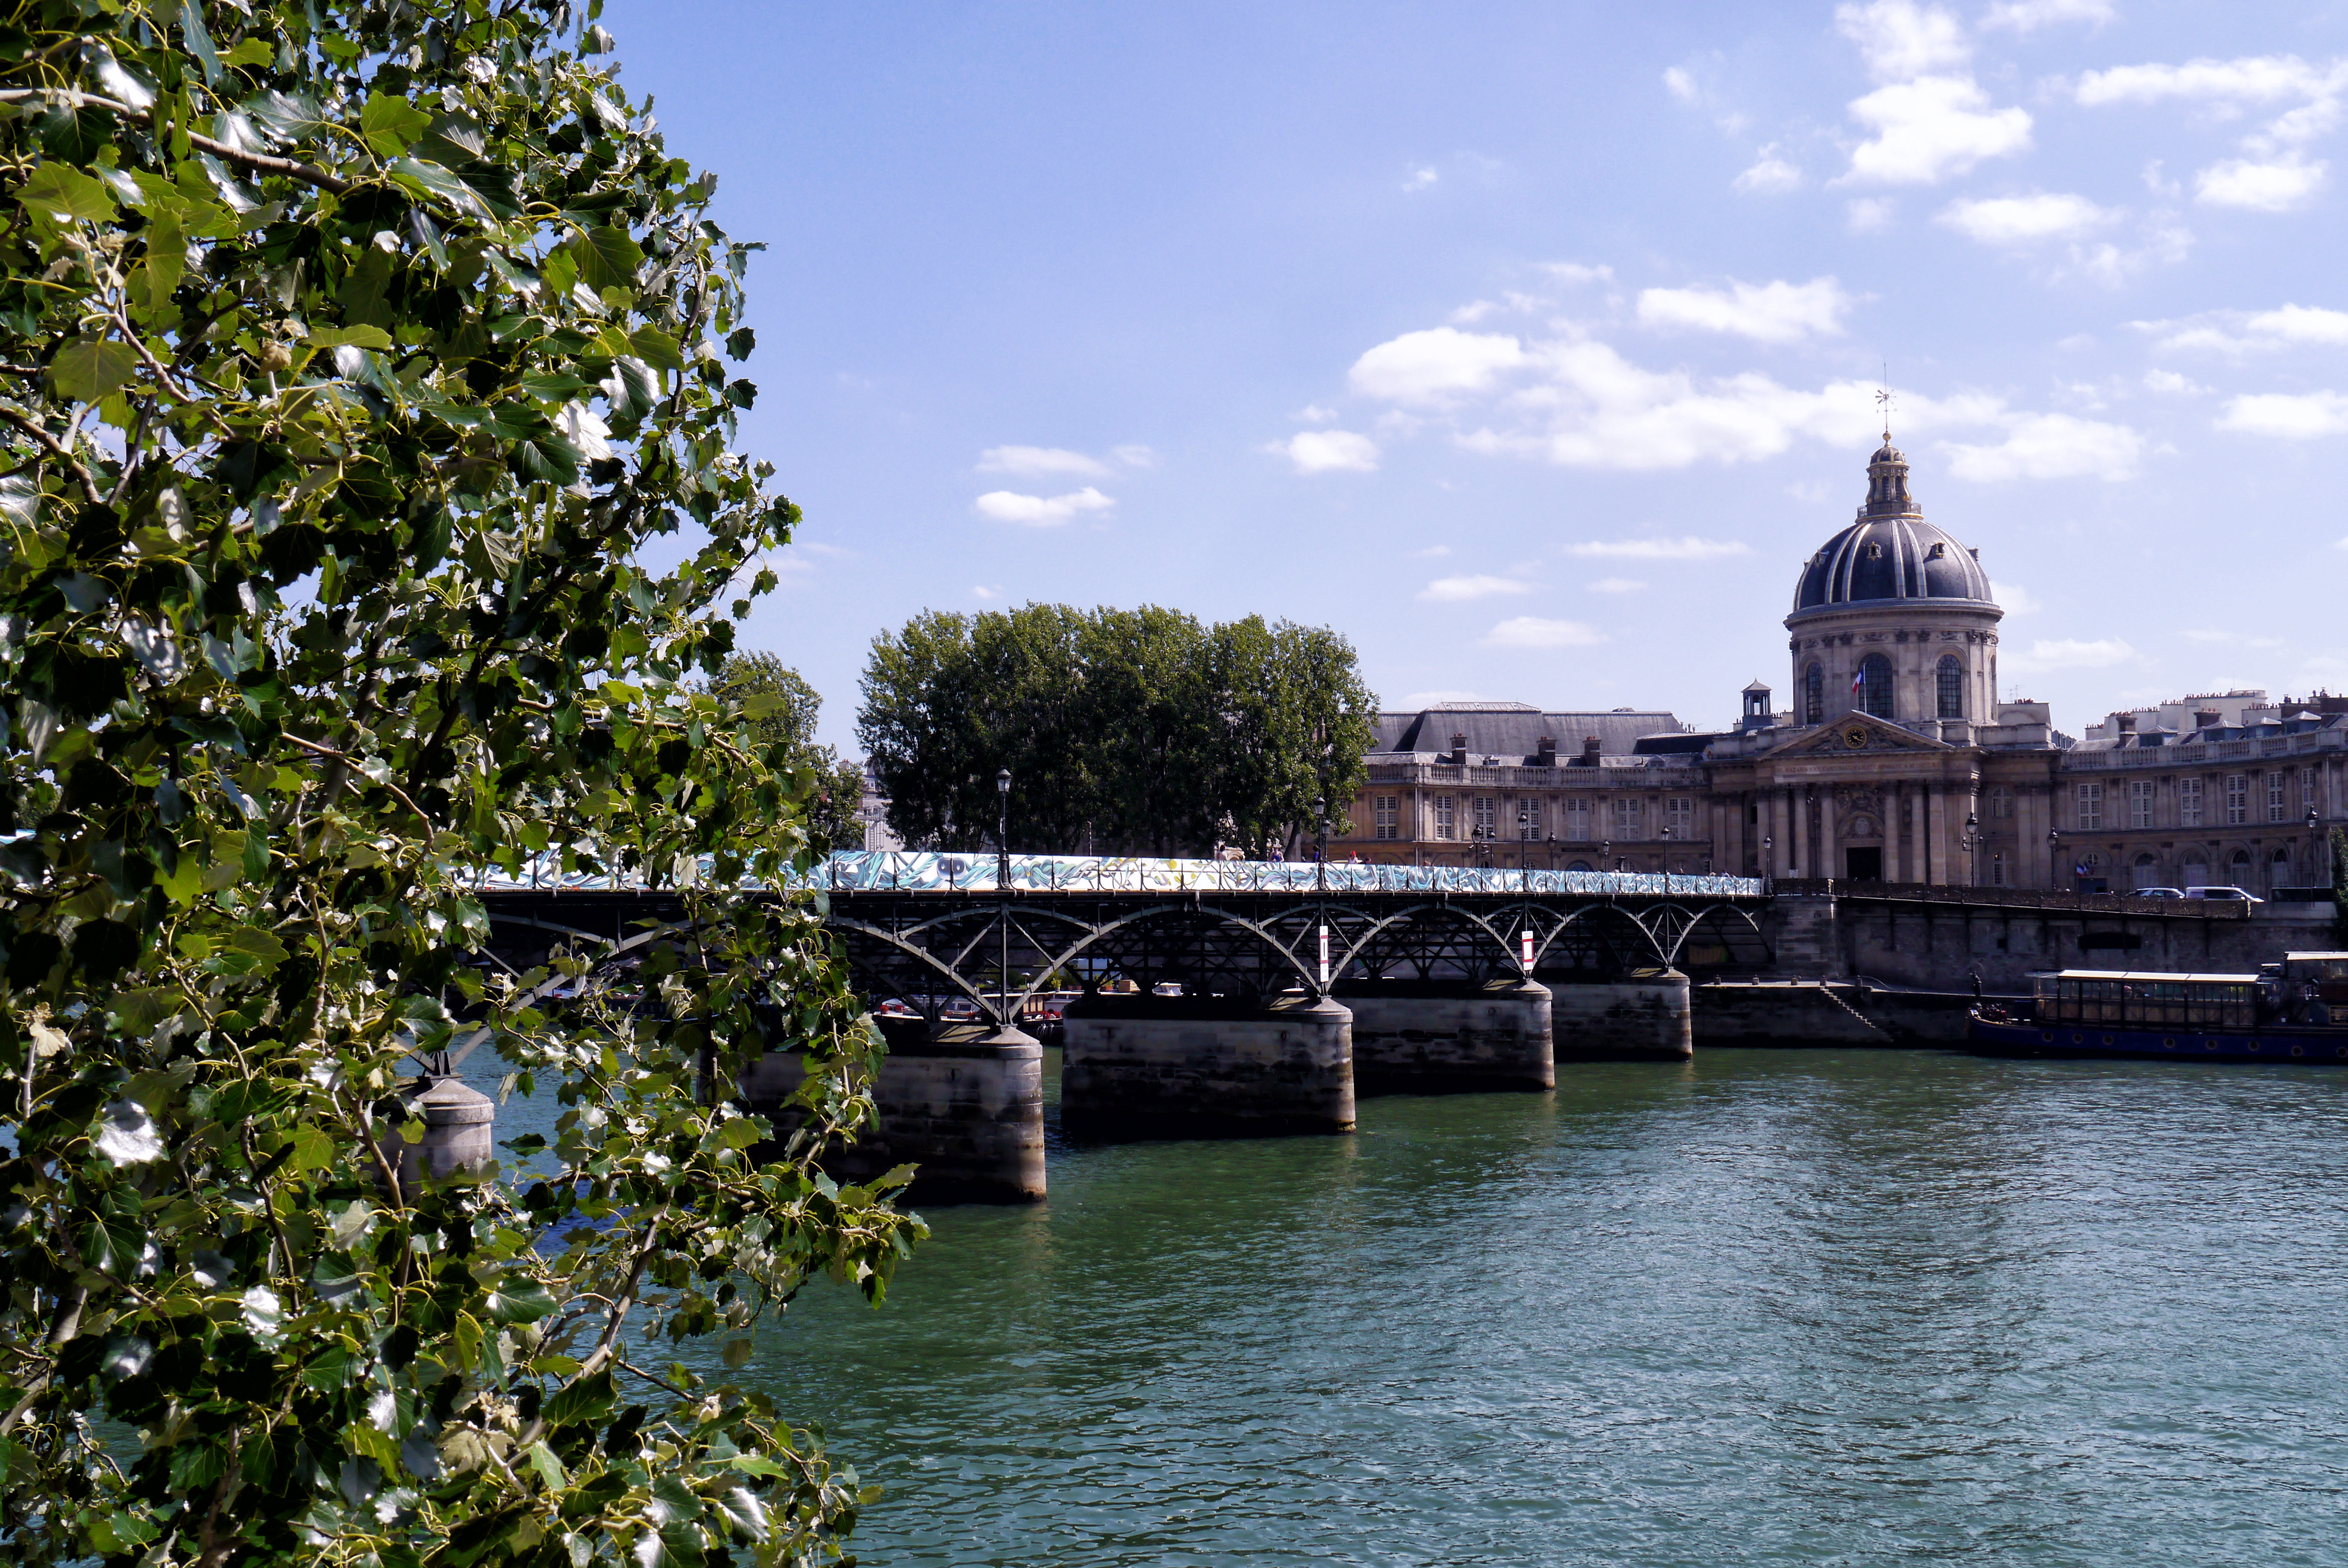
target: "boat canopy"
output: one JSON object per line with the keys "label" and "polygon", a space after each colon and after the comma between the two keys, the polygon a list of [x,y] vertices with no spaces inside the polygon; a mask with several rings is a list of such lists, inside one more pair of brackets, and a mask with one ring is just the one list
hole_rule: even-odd
{"label": "boat canopy", "polygon": [[2256,975],[2069,970],[2033,975],[2035,1015],[2043,1022],[2182,1029],[2249,1028],[2257,1026],[2260,982]]}

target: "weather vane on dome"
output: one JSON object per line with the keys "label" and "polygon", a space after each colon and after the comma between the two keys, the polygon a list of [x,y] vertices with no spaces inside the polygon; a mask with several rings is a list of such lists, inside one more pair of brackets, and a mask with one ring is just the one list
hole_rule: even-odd
{"label": "weather vane on dome", "polygon": [[1888,445],[1891,439],[1891,415],[1896,405],[1894,396],[1888,384],[1888,365],[1887,361],[1883,380],[1875,397],[1883,418],[1883,439]]}

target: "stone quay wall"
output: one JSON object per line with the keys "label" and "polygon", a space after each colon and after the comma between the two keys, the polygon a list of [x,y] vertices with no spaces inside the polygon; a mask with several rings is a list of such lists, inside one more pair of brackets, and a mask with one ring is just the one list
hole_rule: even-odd
{"label": "stone quay wall", "polygon": [[1077,999],[1064,1011],[1062,1125],[1078,1136],[1177,1137],[1196,1135],[1351,1131],[1355,1121],[1351,1010],[1336,1002],[1297,994],[1260,1005],[1236,998],[1102,995]]}

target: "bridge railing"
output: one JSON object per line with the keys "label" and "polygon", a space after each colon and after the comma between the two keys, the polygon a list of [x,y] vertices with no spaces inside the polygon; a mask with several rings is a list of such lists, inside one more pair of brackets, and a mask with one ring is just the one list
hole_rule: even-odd
{"label": "bridge railing", "polygon": [[[1308,892],[1312,891],[1559,895],[1625,895],[1758,899],[1763,892],[1759,880],[1725,876],[1387,865],[1186,859],[1014,855],[1010,858],[1010,887],[1026,892]],[[969,892],[1001,891],[997,856],[901,851],[856,851],[835,854],[796,881],[798,885],[840,891]]]}

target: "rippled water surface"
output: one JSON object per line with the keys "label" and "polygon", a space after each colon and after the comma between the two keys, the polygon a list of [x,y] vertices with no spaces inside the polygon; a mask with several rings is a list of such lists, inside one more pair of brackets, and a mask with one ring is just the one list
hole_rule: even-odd
{"label": "rippled water surface", "polygon": [[868,1563],[2347,1563],[2347,1075],[2315,1069],[1993,1062],[1948,1054],[1708,1051],[1692,1067],[1572,1067],[1557,1094],[1365,1099],[1356,1137],[1054,1148],[1046,1205],[931,1211],[935,1234],[877,1314],[838,1289],[810,1290],[751,1368],[792,1412],[825,1421],[835,1449],[888,1491],[857,1533]]}

